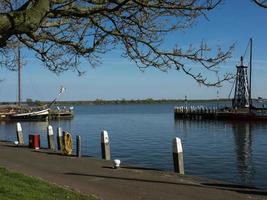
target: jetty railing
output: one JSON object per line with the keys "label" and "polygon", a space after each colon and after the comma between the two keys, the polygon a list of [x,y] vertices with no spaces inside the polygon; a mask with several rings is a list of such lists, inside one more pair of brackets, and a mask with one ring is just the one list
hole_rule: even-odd
{"label": "jetty railing", "polygon": [[198,106],[176,106],[174,109],[174,117],[177,118],[194,119],[213,119],[217,118],[218,112],[218,108],[216,107]]}

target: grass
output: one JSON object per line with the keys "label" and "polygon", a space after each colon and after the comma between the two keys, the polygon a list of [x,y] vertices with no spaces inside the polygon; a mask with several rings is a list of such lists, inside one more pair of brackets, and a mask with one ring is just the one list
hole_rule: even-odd
{"label": "grass", "polygon": [[0,168],[0,199],[3,200],[96,200],[96,198],[91,196],[87,196],[52,184],[43,181],[36,178],[30,177],[17,173],[11,172],[4,168]]}

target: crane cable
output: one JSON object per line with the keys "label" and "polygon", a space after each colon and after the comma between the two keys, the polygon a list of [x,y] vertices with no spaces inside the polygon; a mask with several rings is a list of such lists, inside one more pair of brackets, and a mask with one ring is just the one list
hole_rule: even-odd
{"label": "crane cable", "polygon": [[229,100],[232,93],[235,83],[235,82],[234,80],[230,91],[230,92],[228,96],[228,98]]}

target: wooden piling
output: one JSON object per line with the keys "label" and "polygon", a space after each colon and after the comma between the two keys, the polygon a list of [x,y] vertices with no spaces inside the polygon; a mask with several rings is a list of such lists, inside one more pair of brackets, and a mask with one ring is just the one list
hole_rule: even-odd
{"label": "wooden piling", "polygon": [[180,174],[184,174],[184,166],[183,155],[183,151],[181,142],[180,138],[177,137],[173,139],[173,159],[174,167],[174,171]]}
{"label": "wooden piling", "polygon": [[18,122],[16,125],[16,132],[17,136],[18,144],[24,144],[23,134],[21,124]]}
{"label": "wooden piling", "polygon": [[110,160],[110,146],[108,132],[105,130],[104,129],[101,133],[101,145],[102,155],[102,159],[109,160]]}
{"label": "wooden piling", "polygon": [[57,146],[59,151],[62,151],[63,149],[63,136],[62,129],[63,128],[59,127],[57,129]]}
{"label": "wooden piling", "polygon": [[54,138],[53,129],[53,128],[50,124],[47,128],[47,133],[48,147],[50,149],[55,150]]}
{"label": "wooden piling", "polygon": [[81,153],[81,136],[77,135],[76,138],[76,155],[77,157],[81,157],[82,156]]}

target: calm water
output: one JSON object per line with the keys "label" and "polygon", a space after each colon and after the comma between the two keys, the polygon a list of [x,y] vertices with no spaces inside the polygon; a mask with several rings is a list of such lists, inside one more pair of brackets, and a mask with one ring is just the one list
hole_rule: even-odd
{"label": "calm water", "polygon": [[[51,122],[56,133],[56,126],[60,126],[65,130],[71,131],[73,135],[82,135],[82,152],[84,154],[101,158],[100,143],[100,134],[101,130],[105,129],[109,132],[111,143],[112,159],[117,158],[128,164],[133,164],[142,167],[148,167],[171,171],[173,170],[172,157],[172,139],[177,136],[181,138],[183,143],[185,167],[186,174],[202,176],[226,181],[234,183],[267,188],[267,123],[247,123],[243,122],[235,123],[215,121],[201,121],[179,120],[175,121],[173,115],[173,104],[160,104],[156,105],[110,105],[88,106],[75,106],[75,118],[72,120]],[[47,122],[26,122],[21,124],[24,131],[26,143],[28,138],[25,134],[39,133],[41,136],[41,146],[47,147],[46,132]],[[7,140],[16,140],[15,128],[15,124],[0,124],[0,139]]]}

